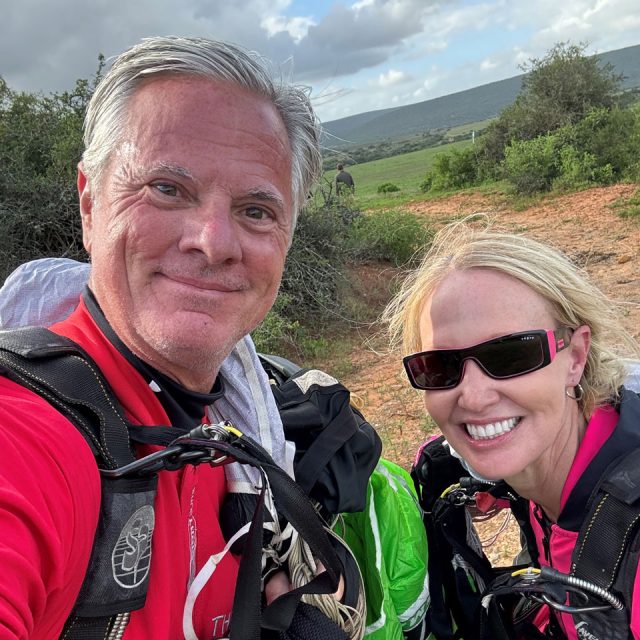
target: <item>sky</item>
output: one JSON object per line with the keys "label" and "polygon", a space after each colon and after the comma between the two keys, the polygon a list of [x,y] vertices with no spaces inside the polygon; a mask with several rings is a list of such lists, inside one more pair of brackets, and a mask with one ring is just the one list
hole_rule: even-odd
{"label": "sky", "polygon": [[52,92],[72,89],[77,78],[88,78],[96,71],[99,52],[111,58],[145,37],[156,35],[202,36],[231,41],[257,52],[273,61],[287,78],[310,87],[312,98],[320,119],[325,122],[360,113],[424,101],[519,74],[521,64],[544,55],[556,42],[588,43],[587,53],[599,53],[640,43],[640,13],[637,0],[359,0],[354,1],[297,0],[0,0],[0,74],[13,90]]}

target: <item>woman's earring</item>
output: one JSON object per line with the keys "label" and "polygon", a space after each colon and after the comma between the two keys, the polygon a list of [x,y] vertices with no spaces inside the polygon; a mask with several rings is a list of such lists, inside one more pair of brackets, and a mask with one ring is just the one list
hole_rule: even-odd
{"label": "woman's earring", "polygon": [[575,387],[572,388],[572,392],[570,392],[570,388],[566,389],[565,392],[567,397],[580,401],[584,395],[584,390],[582,386],[578,383]]}

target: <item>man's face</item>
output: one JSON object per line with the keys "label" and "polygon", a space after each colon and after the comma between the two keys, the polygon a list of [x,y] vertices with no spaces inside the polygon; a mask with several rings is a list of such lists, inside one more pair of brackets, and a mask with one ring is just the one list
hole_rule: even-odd
{"label": "man's face", "polygon": [[107,319],[127,347],[147,362],[194,390],[209,391],[220,364],[240,338],[252,330],[265,317],[277,294],[292,229],[291,152],[283,122],[269,101],[234,85],[202,78],[173,76],[149,80],[131,97],[124,134],[103,175],[98,189],[87,181],[80,167],[79,186],[85,245],[92,258],[91,286]]}

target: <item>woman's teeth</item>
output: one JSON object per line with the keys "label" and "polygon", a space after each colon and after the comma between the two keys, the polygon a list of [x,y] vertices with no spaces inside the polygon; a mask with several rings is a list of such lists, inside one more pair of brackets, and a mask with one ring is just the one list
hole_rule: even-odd
{"label": "woman's teeth", "polygon": [[477,440],[489,440],[505,434],[512,430],[517,425],[521,418],[514,417],[509,419],[483,425],[465,424],[467,432],[472,439]]}

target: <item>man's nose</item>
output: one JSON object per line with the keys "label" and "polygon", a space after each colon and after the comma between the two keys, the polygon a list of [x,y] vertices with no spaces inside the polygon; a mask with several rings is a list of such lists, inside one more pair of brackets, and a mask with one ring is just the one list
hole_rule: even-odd
{"label": "man's nose", "polygon": [[239,262],[242,258],[241,229],[233,214],[231,203],[225,198],[215,198],[185,214],[182,236],[179,245],[182,252],[199,252],[205,256],[209,264],[219,264],[227,262]]}
{"label": "man's nose", "polygon": [[458,402],[459,406],[467,410],[479,412],[489,407],[499,399],[499,393],[496,386],[499,381],[497,381],[488,376],[478,363],[470,359],[464,361],[462,379],[457,387],[458,395]]}

